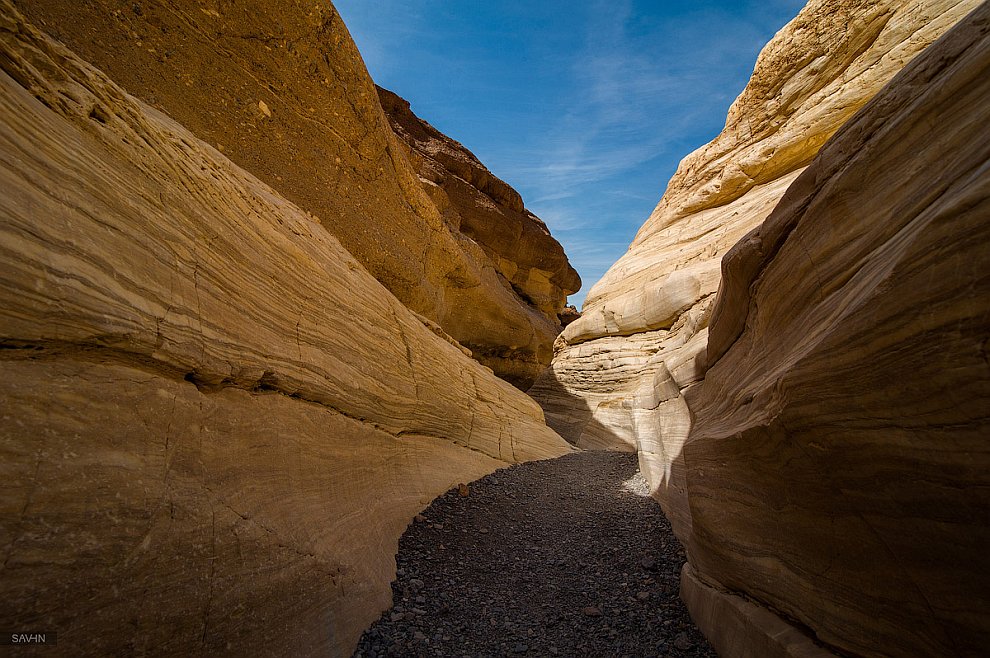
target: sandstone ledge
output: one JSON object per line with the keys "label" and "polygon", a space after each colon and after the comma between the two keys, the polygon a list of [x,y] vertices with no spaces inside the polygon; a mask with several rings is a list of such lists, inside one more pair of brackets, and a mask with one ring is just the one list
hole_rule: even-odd
{"label": "sandstone ledge", "polygon": [[680,596],[687,606],[693,620],[705,632],[706,636],[721,658],[835,658],[836,654],[816,644],[790,622],[784,620],[765,607],[703,581],[688,562],[682,568],[680,586]]}

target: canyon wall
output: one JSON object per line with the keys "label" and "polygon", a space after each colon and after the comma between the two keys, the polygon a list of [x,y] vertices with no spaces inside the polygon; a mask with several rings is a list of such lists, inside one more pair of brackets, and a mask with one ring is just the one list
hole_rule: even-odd
{"label": "canyon wall", "polygon": [[668,488],[682,485],[670,481],[671,465],[686,437],[691,418],[683,394],[703,378],[711,307],[719,284],[721,259],[733,245],[767,217],[788,187],[804,169],[827,139],[917,54],[979,3],[974,0],[812,0],[760,53],[751,80],[729,109],[725,128],[717,138],[683,159],[661,200],[627,251],[590,290],[580,318],[568,325],[555,344],[554,362],[529,391],[545,409],[548,424],[579,447],[638,451],[656,489],[662,480]]}
{"label": "canyon wall", "polygon": [[[0,350],[5,375],[0,385],[0,542],[4,552],[0,616],[9,628],[58,631],[59,644],[78,654],[349,655],[362,629],[388,604],[398,538],[413,515],[439,493],[513,462],[562,455],[571,448],[544,424],[542,411],[531,399],[474,361],[438,325],[410,311],[371,275],[317,219],[167,116],[128,94],[105,75],[24,20],[9,0],[0,0]],[[342,115],[336,146],[300,142],[302,148],[355,148],[352,163],[371,156],[385,167],[396,143],[377,128],[384,121],[369,82],[364,106],[337,100]],[[399,194],[402,179],[420,194],[419,182],[396,167],[381,174],[381,188]],[[259,152],[269,177],[289,179],[293,171]],[[363,186],[369,204],[377,193],[356,171],[334,184]],[[258,116],[246,136],[289,129]],[[192,105],[210,91],[187,86],[180,75],[177,89],[188,89]],[[270,112],[291,114],[290,108],[266,96]],[[137,69],[135,75],[160,76],[162,68]],[[213,19],[197,8],[197,25]],[[186,25],[192,42],[203,35]]]}
{"label": "canyon wall", "polygon": [[493,368],[498,375],[526,390],[550,362],[553,341],[560,332],[566,296],[581,287],[580,277],[570,265],[562,249],[541,220],[526,209],[520,196],[513,188],[495,176],[464,146],[441,133],[413,113],[408,102],[392,92],[378,87],[381,103],[394,131],[406,146],[406,153],[426,191],[453,230],[459,231],[477,243],[511,289],[542,317],[534,317],[530,323],[537,336],[535,342],[524,340],[521,347],[500,343],[491,332],[503,332],[507,318],[499,317],[498,308],[488,306],[465,308],[444,325],[480,362]]}
{"label": "canyon wall", "polygon": [[[983,656],[990,641],[990,574],[985,567],[990,543],[990,342],[990,25],[990,5],[984,5],[913,62],[832,138],[764,223],[733,248],[723,261],[724,275],[710,325],[707,372],[703,384],[687,395],[694,419],[682,456],[692,531],[685,536],[690,562],[685,588],[693,611],[723,655],[751,655],[712,610],[756,603],[805,628],[820,642],[847,656]],[[758,623],[739,634],[746,639],[767,629]]]}
{"label": "canyon wall", "polygon": [[[681,591],[697,622],[724,656],[981,655],[990,639],[985,558],[990,542],[987,437],[990,433],[988,218],[988,6],[975,2],[859,2],[815,0],[761,52],[752,80],[733,105],[721,136],[685,159],[628,252],[591,291],[582,314],[556,341],[554,363],[531,390],[560,434],[582,447],[639,450],[641,465],[688,553]],[[916,59],[919,53],[978,6],[978,12]]]}
{"label": "canyon wall", "polygon": [[[549,362],[560,325],[555,314],[581,282],[542,223],[524,210],[516,192],[486,171],[465,149],[434,131],[429,143],[443,145],[439,150],[412,149],[394,134],[381,108],[378,94],[342,21],[332,4],[296,0],[281,3],[155,0],[136,3],[105,0],[81,3],[67,0],[18,0],[16,4],[30,20],[100,69],[130,93],[160,109],[321,222],[366,269],[410,309],[436,323],[494,371],[525,390]],[[423,177],[423,153],[429,151],[440,164],[443,193],[433,193],[432,180]]]}

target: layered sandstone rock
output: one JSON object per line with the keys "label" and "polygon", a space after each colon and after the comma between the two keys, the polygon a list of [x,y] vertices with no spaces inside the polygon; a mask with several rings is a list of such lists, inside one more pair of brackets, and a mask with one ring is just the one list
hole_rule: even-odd
{"label": "layered sandstone rock", "polygon": [[[0,338],[5,376],[0,384],[0,543],[4,548],[0,616],[10,628],[52,629],[73,653],[99,655],[134,653],[277,655],[348,655],[360,631],[388,603],[398,537],[413,514],[441,491],[511,462],[564,454],[569,447],[544,425],[538,405],[467,357],[440,329],[418,318],[369,274],[318,221],[169,118],[127,94],[98,71],[22,20],[8,0],[2,0],[0,17]],[[380,112],[353,107],[351,132],[336,143],[375,150]],[[269,112],[290,114],[289,107],[266,96]],[[259,120],[257,130],[288,130]],[[273,164],[272,177],[290,174]],[[380,186],[398,185],[385,173]]]}
{"label": "layered sandstone rock", "polygon": [[[724,277],[711,322],[708,358],[712,364],[701,386],[686,394],[694,420],[679,463],[687,498],[667,502],[689,508],[693,530],[683,535],[691,562],[683,585],[692,610],[723,656],[804,655],[788,650],[762,651],[768,637],[779,637],[781,622],[770,610],[806,629],[818,641],[848,656],[978,656],[990,645],[990,575],[985,566],[990,543],[990,363],[990,140],[990,5],[985,4],[912,63],[835,135],[787,192],[767,221],[733,248],[723,261]],[[763,612],[745,613],[754,602]]]}
{"label": "layered sandstone rock", "polygon": [[565,327],[580,317],[580,313],[574,305],[566,305],[559,314],[558,317],[563,327]]}
{"label": "layered sandstone rock", "polygon": [[[553,364],[532,389],[552,426],[581,447],[639,450],[641,465],[690,555],[682,586],[697,621],[726,655],[821,655],[818,640],[855,655],[900,654],[969,655],[986,644],[986,579],[970,578],[987,546],[984,452],[975,437],[987,434],[986,331],[985,251],[975,203],[986,187],[961,188],[935,203],[954,179],[970,185],[987,176],[980,144],[987,106],[982,53],[953,73],[962,35],[918,66],[911,80],[871,105],[873,116],[846,129],[826,162],[802,174],[823,144],[909,61],[980,3],[968,1],[859,2],[814,0],[763,49],[750,84],[732,107],[722,135],[684,160],[661,201],[627,253],[591,291],[581,317],[558,337]],[[752,231],[771,214],[804,217],[805,203],[818,205],[804,238],[794,239],[772,285],[761,285],[785,230],[769,237]],[[717,331],[708,334],[725,255],[726,292],[717,303]],[[937,219],[921,219],[920,207],[944,202]],[[927,109],[910,101],[931,85]],[[952,218],[954,237],[931,228]],[[875,149],[868,128],[884,139]],[[709,363],[722,360],[703,383]]]}
{"label": "layered sandstone rock", "polygon": [[570,265],[561,247],[541,220],[526,209],[520,196],[513,188],[495,176],[464,146],[441,133],[413,113],[408,102],[392,92],[378,87],[381,103],[393,129],[407,147],[406,152],[423,186],[451,228],[469,237],[480,246],[488,260],[494,264],[507,289],[512,291],[535,311],[529,323],[537,340],[521,337],[515,346],[498,339],[504,337],[506,318],[493,317],[492,308],[476,308],[450,318],[444,327],[458,338],[480,362],[493,368],[499,375],[524,389],[528,388],[550,361],[553,341],[560,332],[566,296],[580,289],[581,279]]}
{"label": "layered sandstone rock", "polygon": [[[469,184],[452,193],[450,185],[443,186],[458,213],[463,234],[447,209],[448,199],[428,194],[409,159],[410,149],[394,135],[380,105],[376,90],[338,13],[329,2],[238,2],[158,0],[135,3],[104,0],[82,3],[64,0],[17,0],[17,4],[31,20],[106,73],[123,88],[172,117],[301,208],[314,214],[357,260],[410,309],[434,321],[499,374],[525,388],[549,362],[559,323],[551,311],[563,305],[566,294],[579,288],[577,277],[541,222],[524,211],[517,195],[444,136],[432,136],[433,143],[444,143],[442,165]],[[465,213],[466,206],[480,202],[480,207]]]}
{"label": "layered sandstone rock", "polygon": [[974,0],[814,0],[761,51],[750,83],[730,108],[725,128],[715,140],[684,159],[661,200],[627,252],[590,291],[580,319],[568,325],[556,344],[553,364],[529,391],[546,410],[548,423],[569,440],[582,447],[638,450],[656,488],[667,479],[671,462],[685,439],[690,419],[682,393],[703,377],[711,306],[720,281],[720,260],[729,249],[767,216],[824,142],[908,61],[979,3]]}

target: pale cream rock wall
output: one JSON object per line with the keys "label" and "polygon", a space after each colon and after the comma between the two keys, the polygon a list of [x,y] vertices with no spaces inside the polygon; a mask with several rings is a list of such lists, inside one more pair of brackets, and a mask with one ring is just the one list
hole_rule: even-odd
{"label": "pale cream rock wall", "polygon": [[[745,620],[760,617],[721,597],[734,586],[750,596],[763,596],[803,546],[762,551],[742,568],[739,555],[727,561],[713,583],[704,568],[718,561],[716,548],[733,531],[749,538],[745,482],[735,482],[737,502],[722,509],[724,483],[713,482],[705,489],[709,468],[686,468],[698,392],[710,361],[719,358],[748,324],[746,295],[719,300],[719,314],[737,319],[732,329],[709,338],[709,324],[721,280],[720,263],[738,258],[729,250],[763,223],[818,152],[822,145],[905,65],[980,3],[974,2],[813,1],[763,49],[748,86],[732,106],[721,136],[684,159],[663,197],[627,252],[590,291],[581,318],[568,325],[556,342],[554,362],[529,391],[545,409],[548,423],[578,447],[638,450],[641,465],[678,536],[691,548],[697,522],[695,507],[708,510],[702,530],[712,556],[684,591],[696,620],[725,655],[802,655],[788,639],[766,654],[768,626],[756,627]],[[799,597],[817,602],[823,581],[796,577],[786,587],[787,605],[779,605],[782,597],[766,595],[763,602],[817,629],[815,615],[824,611],[812,602],[803,613]],[[735,382],[727,376],[719,393],[726,398],[706,412],[711,422],[733,409],[767,408],[734,391]],[[851,623],[847,637],[864,636],[863,606],[853,606],[857,612],[835,618]],[[793,261],[781,280],[800,279],[807,264]],[[788,468],[769,453],[764,477]],[[748,284],[748,269],[729,267],[729,278]],[[707,464],[727,469],[743,450]],[[749,377],[763,376],[760,363],[740,365]],[[904,178],[903,161],[878,164]],[[784,532],[768,521],[759,531],[772,538]],[[821,477],[818,471],[795,474],[788,482]],[[861,562],[849,549],[847,569],[852,573]],[[824,632],[834,639],[842,633],[831,621]],[[827,570],[829,562],[795,567]],[[768,502],[780,499],[769,487],[763,494]],[[763,345],[768,359],[777,348],[769,341]],[[829,539],[818,534],[817,547],[829,547]],[[826,490],[821,492],[823,504],[832,505]],[[966,603],[964,617],[979,608]],[[860,183],[865,184],[873,173],[863,171]],[[878,579],[877,571],[866,570],[864,577]],[[772,386],[762,393],[774,400]],[[853,599],[863,590],[850,587]],[[860,393],[863,387],[846,382]],[[846,648],[856,643],[835,642]],[[829,523],[818,518],[811,525]],[[741,554],[753,546],[738,547]]]}
{"label": "pale cream rock wall", "polygon": [[985,4],[912,62],[828,142],[804,174],[794,182],[768,220],[735,247],[722,263],[726,273],[710,324],[709,369],[702,384],[686,393],[694,422],[675,467],[675,479],[686,485],[686,511],[693,525],[680,531],[692,567],[682,582],[691,611],[723,656],[798,655],[758,650],[778,626],[750,616],[733,640],[715,609],[741,611],[737,594],[792,621],[843,656],[979,656],[990,646],[990,449],[990,267],[990,4]]}
{"label": "pale cream rock wall", "polygon": [[[555,344],[555,359],[529,392],[545,408],[548,423],[578,447],[638,450],[655,490],[662,486],[677,489],[665,478],[690,420],[685,402],[674,396],[655,407],[653,398],[641,394],[671,379],[682,392],[696,384],[704,374],[708,319],[720,279],[720,262],[728,250],[768,216],[786,190],[830,136],[914,56],[980,3],[973,0],[870,0],[812,0],[761,52],[750,82],[729,110],[725,129],[715,140],[683,159],[666,192],[624,256],[591,289],[579,319],[569,324]],[[653,431],[656,427],[669,428],[660,436]]]}
{"label": "pale cream rock wall", "polygon": [[516,461],[562,455],[571,449],[543,423],[543,412],[532,400],[469,358],[434,324],[427,326],[371,276],[321,224],[163,114],[134,99],[99,72],[22,20],[8,0],[0,0],[0,338],[5,375],[0,387],[0,544],[4,552],[0,616],[9,627],[58,630],[60,645],[94,655],[140,652],[189,654],[349,655],[361,630],[388,604],[398,537],[414,513],[447,488]]}

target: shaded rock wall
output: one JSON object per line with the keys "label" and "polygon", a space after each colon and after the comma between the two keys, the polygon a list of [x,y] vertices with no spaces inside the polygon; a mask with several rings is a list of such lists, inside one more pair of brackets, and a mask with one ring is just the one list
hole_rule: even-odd
{"label": "shaded rock wall", "polygon": [[[695,419],[682,454],[693,530],[687,537],[691,566],[708,591],[697,607],[724,596],[721,591],[738,592],[806,626],[822,642],[852,656],[983,655],[990,640],[990,575],[985,568],[990,542],[990,367],[987,356],[990,316],[990,146],[990,6],[986,4],[913,62],[832,138],[762,226],[736,245],[722,263],[725,273],[711,322],[708,357],[712,364],[701,386],[687,395]],[[733,647],[725,655],[752,655]]]}
{"label": "shaded rock wall", "polygon": [[[553,365],[531,389],[553,427],[578,446],[638,450],[641,464],[689,554],[681,593],[719,651],[729,656],[782,655],[978,655],[987,635],[986,587],[978,557],[989,548],[986,452],[977,438],[988,435],[986,261],[986,170],[985,2],[812,2],[763,49],[750,84],[732,107],[722,135],[684,160],[663,198],[627,253],[592,290],[581,316],[556,339]],[[913,67],[914,57],[977,6],[981,16]],[[912,67],[883,96],[869,100],[906,65]],[[840,127],[841,134],[808,172],[804,170]]]}
{"label": "shaded rock wall", "polygon": [[[529,398],[467,357],[440,329],[411,312],[368,273],[318,221],[168,117],[127,94],[103,74],[24,21],[8,0],[0,0],[0,340],[5,376],[0,384],[0,543],[4,551],[0,617],[8,627],[57,630],[60,644],[79,654],[202,653],[349,655],[361,630],[388,604],[398,537],[413,514],[452,484],[473,479],[511,462],[564,454],[570,448],[544,424],[542,411]],[[378,122],[380,111],[351,116]]]}
{"label": "shaded rock wall", "polygon": [[[321,222],[363,266],[409,308],[439,324],[445,332],[478,353],[480,360],[524,389],[549,362],[559,322],[545,310],[562,306],[567,293],[580,284],[541,222],[523,211],[517,194],[441,136],[449,166],[486,174],[461,191],[463,198],[503,196],[516,214],[501,212],[462,213],[465,234],[458,230],[442,200],[426,192],[409,157],[409,148],[394,135],[380,105],[377,91],[343,22],[332,4],[294,0],[280,3],[155,0],[139,2],[103,0],[82,3],[59,0],[18,0],[17,5],[33,22],[105,72],[123,88],[172,117]],[[549,269],[534,268],[533,252],[548,246],[553,255]],[[503,223],[485,228],[486,220]],[[494,239],[472,239],[490,233]]]}
{"label": "shaded rock wall", "polygon": [[378,93],[384,110],[393,129],[407,147],[407,154],[423,186],[452,230],[461,232],[480,246],[486,259],[494,265],[503,284],[536,311],[528,324],[537,337],[519,336],[513,345],[505,341],[506,319],[495,316],[499,310],[495,307],[464,309],[460,315],[449,318],[446,328],[471,350],[475,358],[517,386],[527,389],[550,361],[553,341],[560,332],[566,297],[580,288],[580,278],[570,265],[561,247],[541,220],[526,209],[520,196],[513,188],[495,176],[464,146],[441,133],[413,113],[408,102],[392,92],[378,87]]}
{"label": "shaded rock wall", "polygon": [[590,291],[579,319],[568,325],[556,344],[553,364],[529,391],[546,410],[548,423],[577,446],[638,449],[656,484],[669,471],[670,461],[686,437],[689,418],[682,392],[703,378],[711,306],[720,281],[720,261],[731,247],[768,216],[783,194],[824,143],[851,116],[919,52],[979,3],[974,0],[915,0],[909,1],[813,0],[761,51],[751,81],[730,108],[725,127],[717,139],[684,158],[661,200],[626,253]]}

